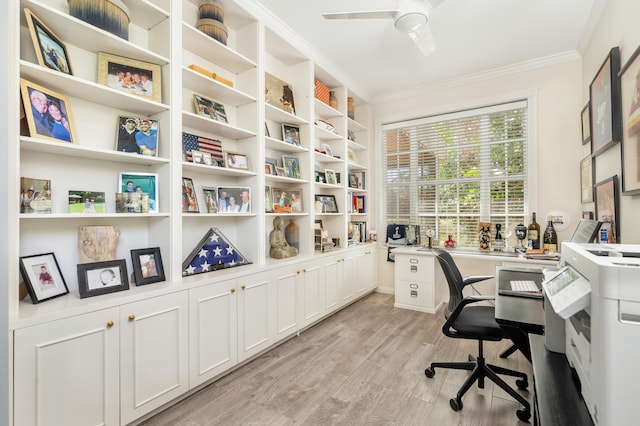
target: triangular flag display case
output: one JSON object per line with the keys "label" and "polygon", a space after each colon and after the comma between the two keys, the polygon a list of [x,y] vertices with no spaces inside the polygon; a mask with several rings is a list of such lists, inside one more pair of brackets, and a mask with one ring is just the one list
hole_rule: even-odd
{"label": "triangular flag display case", "polygon": [[216,228],[211,228],[200,241],[184,262],[182,266],[184,276],[194,275],[207,272],[249,264],[251,263],[239,252],[222,232]]}

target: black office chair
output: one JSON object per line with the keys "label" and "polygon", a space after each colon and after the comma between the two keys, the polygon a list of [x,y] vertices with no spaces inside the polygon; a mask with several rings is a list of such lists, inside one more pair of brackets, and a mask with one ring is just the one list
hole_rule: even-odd
{"label": "black office chair", "polygon": [[446,336],[453,338],[478,340],[478,354],[475,358],[469,354],[469,362],[434,362],[425,370],[425,374],[429,379],[435,376],[435,368],[448,368],[472,371],[471,375],[467,378],[455,397],[450,400],[450,406],[455,412],[463,408],[462,397],[477,380],[479,388],[484,388],[484,378],[488,378],[523,405],[521,409],[517,410],[517,417],[526,423],[532,414],[529,402],[497,375],[502,374],[517,377],[516,384],[519,389],[526,389],[528,385],[527,374],[486,363],[483,354],[483,341],[499,341],[505,338],[504,332],[495,320],[495,307],[483,305],[472,305],[473,303],[494,299],[493,296],[472,295],[465,298],[463,294],[463,288],[467,285],[492,278],[492,276],[475,276],[464,279],[451,256],[446,250],[434,248],[432,251],[437,258],[447,280],[450,292],[449,302],[445,308],[446,321],[442,329]]}

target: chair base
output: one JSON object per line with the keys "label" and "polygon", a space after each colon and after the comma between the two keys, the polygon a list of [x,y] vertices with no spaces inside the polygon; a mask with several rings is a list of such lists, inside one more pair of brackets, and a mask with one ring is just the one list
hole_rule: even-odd
{"label": "chair base", "polygon": [[529,402],[506,383],[498,374],[501,374],[519,378],[516,382],[518,389],[526,389],[528,386],[527,374],[495,365],[487,364],[482,354],[482,348],[480,345],[480,351],[474,362],[433,362],[425,371],[425,375],[431,379],[435,374],[435,368],[445,368],[471,371],[471,375],[467,378],[459,390],[455,398],[450,400],[451,407],[454,411],[458,411],[463,408],[462,398],[475,382],[478,381],[478,387],[484,389],[485,378],[488,378],[511,396],[524,407],[521,409],[517,410],[517,415],[520,420],[527,423],[531,415],[531,408]]}

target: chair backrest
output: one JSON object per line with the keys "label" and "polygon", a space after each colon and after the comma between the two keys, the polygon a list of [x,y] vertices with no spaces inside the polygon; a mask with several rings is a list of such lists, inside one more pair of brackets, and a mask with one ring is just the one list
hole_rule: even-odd
{"label": "chair backrest", "polygon": [[464,298],[462,290],[464,280],[450,253],[443,249],[433,248],[432,251],[438,260],[447,281],[449,289],[449,300],[444,312],[447,319],[456,307]]}

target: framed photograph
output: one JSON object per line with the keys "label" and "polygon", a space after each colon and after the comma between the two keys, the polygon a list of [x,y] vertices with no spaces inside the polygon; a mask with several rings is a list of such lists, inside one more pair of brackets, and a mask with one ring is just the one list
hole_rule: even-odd
{"label": "framed photograph", "polygon": [[133,193],[135,192],[148,194],[149,212],[152,213],[159,213],[159,201],[158,178],[158,174],[146,173],[123,172],[119,174],[119,184],[118,191],[124,193]]}
{"label": "framed photograph", "polygon": [[285,177],[285,171],[284,167],[276,167],[276,175],[278,176]]}
{"label": "framed photograph", "polygon": [[203,195],[206,211],[208,213],[218,213],[218,207],[217,200],[218,198],[217,193],[217,189],[214,187],[202,187]]}
{"label": "framed photograph", "polygon": [[182,212],[195,213],[199,213],[199,209],[193,181],[191,178],[183,177],[182,180]]}
{"label": "framed photograph", "polygon": [[157,157],[158,153],[158,133],[159,129],[158,120],[141,117],[136,117],[120,116],[118,119],[117,131],[116,150],[122,152],[128,152]]}
{"label": "framed photograph", "polygon": [[137,286],[149,284],[158,282],[165,281],[165,277],[161,255],[159,246],[154,248],[138,249],[131,250],[131,254],[135,283]]}
{"label": "framed photograph", "polygon": [[20,271],[33,304],[36,304],[69,293],[66,283],[62,275],[54,253],[45,253],[42,254],[20,257]]}
{"label": "framed photograph", "polygon": [[590,85],[590,97],[591,147],[592,154],[595,156],[605,151],[621,140],[621,118],[618,76],[620,69],[620,58],[619,47],[614,47],[609,53]]}
{"label": "framed photograph", "polygon": [[77,264],[78,283],[80,298],[91,297],[116,292],[127,290],[129,289],[129,282],[127,276],[126,262],[123,258],[118,260],[113,260],[81,264]]}
{"label": "framed photograph", "polygon": [[273,213],[274,211],[272,194],[272,190],[270,186],[266,185],[265,186],[265,213]]}
{"label": "framed photograph", "polygon": [[202,116],[212,119],[219,122],[228,123],[224,105],[215,101],[198,94],[194,94],[194,102],[196,114]]}
{"label": "framed photograph", "polygon": [[582,144],[585,145],[591,141],[591,133],[590,110],[590,105],[591,104],[587,103],[582,110],[581,114],[582,132]]}
{"label": "framed photograph", "polygon": [[332,149],[330,145],[326,143],[324,143],[322,144],[323,150],[324,150],[326,155],[333,157]]}
{"label": "framed photograph", "polygon": [[595,185],[595,206],[596,220],[603,222],[603,224],[607,223],[613,234],[613,239],[610,243],[620,242],[619,215],[618,182],[617,174],[600,182]]}
{"label": "framed photograph", "polygon": [[594,159],[591,155],[587,155],[580,163],[581,183],[581,202],[584,203],[593,202],[593,186],[595,179],[595,167],[593,167]]}
{"label": "framed photograph", "polygon": [[270,137],[270,132],[267,124],[265,121],[265,135],[266,137]]}
{"label": "framed photograph", "polygon": [[251,187],[237,187],[227,186],[223,187],[221,186],[217,188],[218,198],[217,204],[218,208],[218,213],[251,213]]}
{"label": "framed photograph", "polygon": [[290,178],[301,179],[301,174],[299,158],[294,156],[283,155],[283,161],[285,176]]}
{"label": "framed photograph", "polygon": [[334,185],[337,184],[336,178],[336,174],[335,170],[329,169],[325,169],[325,173],[326,183]]}
{"label": "framed photograph", "polygon": [[273,212],[278,213],[299,213],[304,212],[302,196],[302,189],[298,188],[293,189],[289,188],[282,188],[274,187],[272,190],[272,201],[273,199],[272,208]]}
{"label": "framed photograph", "polygon": [[315,176],[315,182],[322,183],[326,183],[326,177],[325,172],[317,170],[314,172]]}
{"label": "framed photograph", "polygon": [[282,123],[282,133],[283,141],[297,146],[301,146],[300,132],[300,128],[294,125]]}
{"label": "framed photograph", "polygon": [[46,179],[38,179],[23,177],[22,176],[20,186],[20,213],[48,214],[52,213],[52,203],[51,198],[52,194],[51,187],[51,181]]}
{"label": "framed photograph", "polygon": [[141,192],[124,192],[122,193],[115,193],[116,209],[116,213],[149,213],[149,194]]}
{"label": "framed photograph", "polygon": [[265,93],[266,103],[267,103],[287,112],[295,115],[295,109],[294,96],[292,86],[287,83],[268,73],[265,73]]}
{"label": "framed photograph", "polygon": [[68,212],[71,213],[91,214],[100,213],[106,213],[107,209],[106,210],[105,193],[103,192],[68,190]]}
{"label": "framed photograph", "polygon": [[53,32],[32,13],[28,8],[24,9],[26,19],[34,46],[39,65],[67,74],[72,75],[71,67],[65,45]]}
{"label": "framed photograph", "polygon": [[272,164],[268,163],[265,163],[265,167],[264,174],[267,175],[273,175],[275,171]]}
{"label": "framed photograph", "polygon": [[357,163],[358,162],[357,157],[355,152],[356,151],[351,148],[348,148],[348,158],[349,162],[353,163]]}
{"label": "framed photograph", "polygon": [[582,214],[582,218],[584,219],[588,219],[593,220],[594,216],[594,212],[592,211],[583,211]]}
{"label": "framed photograph", "polygon": [[73,121],[71,116],[70,105],[67,97],[24,79],[20,79],[21,94],[28,128],[31,137],[49,140],[62,141],[75,143],[76,141],[73,130]]}
{"label": "framed photograph", "polygon": [[621,149],[622,175],[621,179],[622,183],[622,193],[625,195],[631,195],[640,194],[640,73],[640,45],[624,66],[620,72],[620,76],[622,111],[622,142]]}
{"label": "framed photograph", "polygon": [[204,156],[202,151],[198,151],[194,150],[192,151],[191,152],[191,158],[193,163],[196,164],[205,164]]}
{"label": "framed photograph", "polygon": [[317,204],[316,207],[316,213],[339,213],[336,199],[334,195],[329,195],[315,194],[315,200]]}
{"label": "framed photograph", "polygon": [[225,151],[224,153],[225,163],[226,167],[236,169],[249,170],[249,163],[247,155],[239,153]]}
{"label": "framed photograph", "polygon": [[[265,165],[269,164],[269,170],[272,172],[269,174],[273,175],[277,175],[277,170],[276,172],[277,164],[277,160],[272,158],[266,157],[265,160]],[[266,165],[265,167],[265,174],[266,172]]]}
{"label": "framed photograph", "polygon": [[159,65],[128,58],[114,55],[103,52],[98,52],[98,83],[108,86],[116,90],[144,97],[160,103],[162,99],[161,94],[161,66]]}

